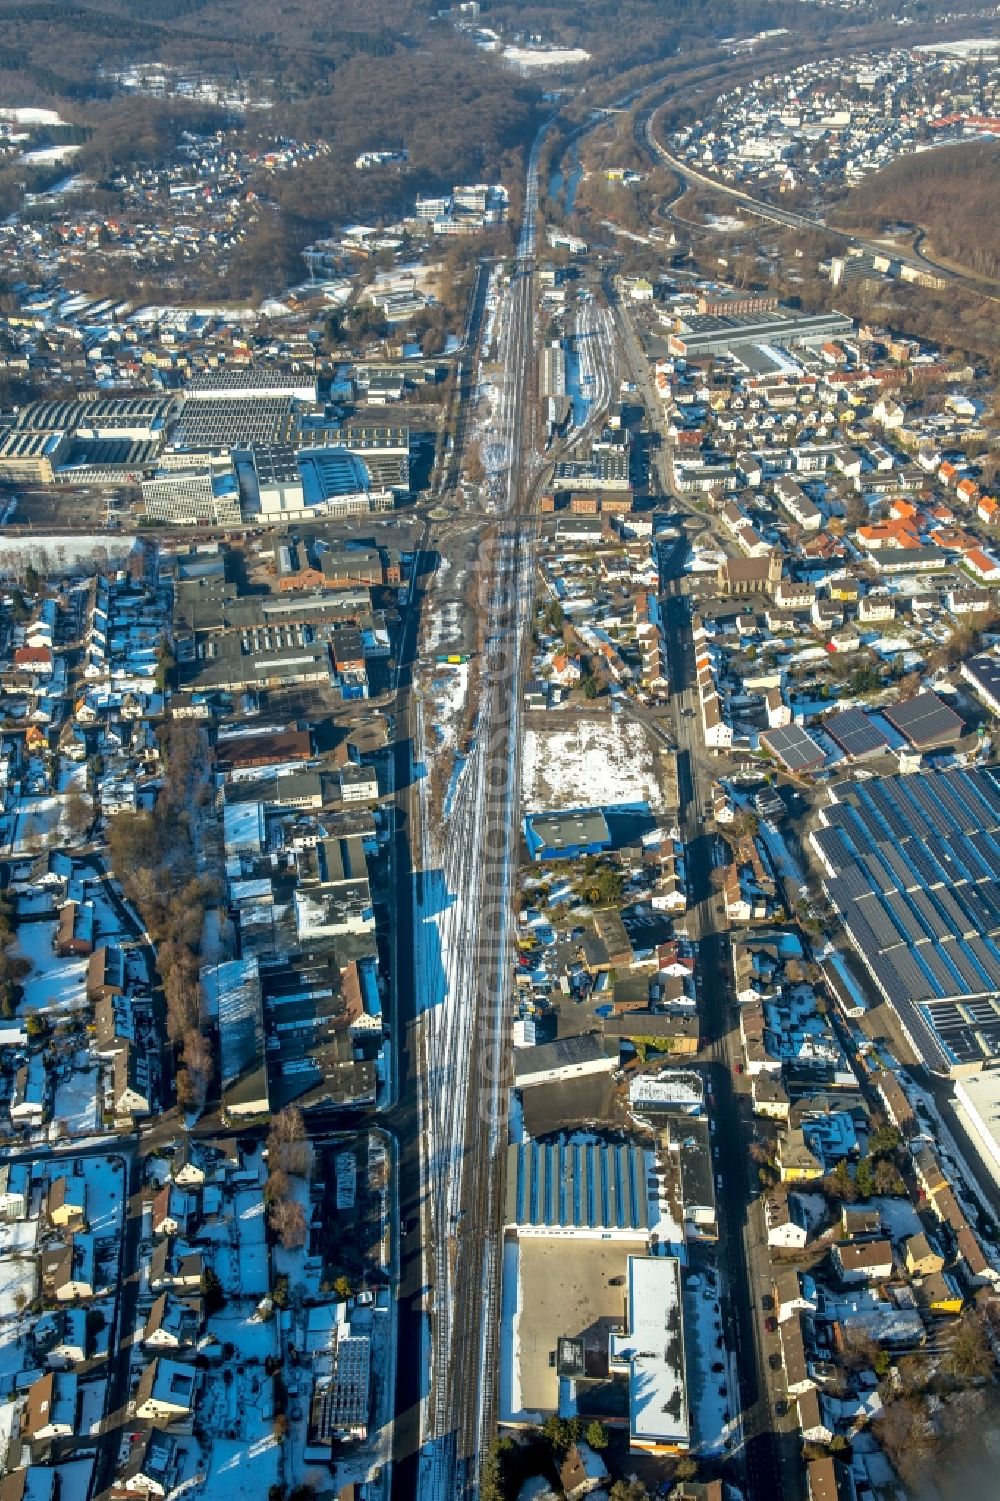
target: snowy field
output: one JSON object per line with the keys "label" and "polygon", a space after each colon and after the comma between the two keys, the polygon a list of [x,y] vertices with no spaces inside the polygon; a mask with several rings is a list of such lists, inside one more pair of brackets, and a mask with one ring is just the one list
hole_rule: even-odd
{"label": "snowy field", "polygon": [[[14,1256],[0,1258],[0,1323],[7,1326],[2,1339],[3,1354],[0,1358],[0,1367],[6,1373],[10,1368],[10,1358],[13,1353],[8,1336],[13,1333],[15,1337],[20,1323],[19,1314],[36,1296],[36,1269],[34,1259]],[[24,1351],[17,1351],[18,1358],[15,1370],[24,1366]]]}
{"label": "snowy field", "polygon": [[457,740],[457,733],[463,717],[468,690],[469,663],[440,666],[424,690],[424,711],[425,721],[436,744],[428,748],[454,748]]}
{"label": "snowy field", "polygon": [[653,749],[641,725],[620,716],[605,715],[598,718],[578,718],[568,729],[526,729],[522,759],[522,794],[524,811],[529,814],[572,807],[622,804],[646,802],[654,812],[661,810],[663,805]]}
{"label": "snowy field", "polygon": [[22,153],[19,161],[32,165],[38,165],[69,160],[79,152],[81,148],[79,144],[66,143],[61,145],[32,149]]}
{"label": "snowy field", "polygon": [[23,796],[17,804],[16,812],[7,820],[7,837],[10,841],[10,853],[21,855],[54,843],[65,842],[64,816],[66,811],[66,800],[60,795]]}
{"label": "snowy field", "polygon": [[505,61],[517,67],[525,69],[538,68],[542,69],[580,65],[590,59],[590,53],[580,47],[566,48],[556,46],[533,48],[507,46],[502,54]]}
{"label": "snowy field", "polygon": [[102,567],[123,564],[135,545],[135,537],[120,534],[99,533],[79,536],[62,535],[39,538],[5,536],[0,542],[0,573],[18,575],[29,562],[48,570],[54,563],[62,571],[93,572],[98,561]]}

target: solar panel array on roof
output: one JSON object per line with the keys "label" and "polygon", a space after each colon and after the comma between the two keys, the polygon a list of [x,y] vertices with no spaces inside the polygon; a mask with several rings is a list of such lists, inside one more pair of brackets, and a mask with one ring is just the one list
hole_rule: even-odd
{"label": "solar panel array on roof", "polygon": [[298,425],[292,409],[292,400],[287,397],[249,397],[238,402],[207,399],[186,403],[173,438],[173,446],[178,449],[248,448],[256,446],[274,446],[298,440]]}
{"label": "solar panel array on roof", "polygon": [[893,1005],[915,1047],[933,1067],[954,1068],[959,1061],[992,1058],[1000,1046],[1000,791],[994,772],[982,768],[961,769],[871,780],[837,790],[838,801],[823,811],[813,842],[826,867],[826,893],[841,915],[850,940],[886,999]]}
{"label": "solar panel array on roof", "polygon": [[884,717],[915,747],[928,747],[948,743],[960,737],[964,730],[963,720],[935,694],[929,691],[917,695],[913,698],[883,708]]}
{"label": "solar panel array on roof", "polygon": [[898,892],[893,892],[887,899],[894,922],[909,942],[916,944],[927,941],[927,935],[904,897]]}
{"label": "solar panel array on roof", "polygon": [[841,833],[836,828],[821,828],[815,831],[814,840],[816,846],[824,858],[833,866],[844,865],[852,858],[852,852],[847,842]]}
{"label": "solar panel array on roof", "polygon": [[792,725],[762,732],[760,739],[767,749],[790,771],[804,771],[822,766],[826,758],[821,748],[809,734],[798,726]]}
{"label": "solar panel array on roof", "polygon": [[645,1233],[648,1227],[648,1205],[644,1151],[632,1145],[572,1141],[540,1142],[533,1140],[508,1148],[507,1223],[527,1229],[574,1229],[582,1234]]}
{"label": "solar panel array on roof", "polygon": [[858,758],[877,753],[888,748],[889,741],[860,708],[852,707],[833,714],[822,722],[822,726],[850,758]]}

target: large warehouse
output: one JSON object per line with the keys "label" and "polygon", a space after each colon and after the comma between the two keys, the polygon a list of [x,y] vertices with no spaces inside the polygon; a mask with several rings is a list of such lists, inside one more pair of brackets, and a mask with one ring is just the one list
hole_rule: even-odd
{"label": "large warehouse", "polygon": [[892,1006],[915,1053],[934,1070],[951,1075],[975,1072],[1000,1054],[1000,785],[992,772],[978,767],[844,783],[834,788],[810,842],[823,870],[825,893],[842,918],[849,939],[880,995]]}

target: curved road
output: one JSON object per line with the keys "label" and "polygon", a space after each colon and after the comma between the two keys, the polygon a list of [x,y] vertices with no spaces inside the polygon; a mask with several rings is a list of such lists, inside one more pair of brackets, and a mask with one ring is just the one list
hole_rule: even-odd
{"label": "curved road", "polygon": [[777,207],[696,169],[669,151],[657,137],[655,127],[657,115],[664,106],[663,102],[647,112],[636,116],[636,134],[640,134],[650,152],[673,171],[683,183],[692,183],[732,200],[745,213],[780,226],[835,235],[844,240],[846,245],[877,255],[888,256],[925,274],[930,272],[946,281],[966,285],[980,295],[998,301],[989,284],[971,273],[945,267],[934,261],[915,246],[911,252],[837,228],[823,219]]}

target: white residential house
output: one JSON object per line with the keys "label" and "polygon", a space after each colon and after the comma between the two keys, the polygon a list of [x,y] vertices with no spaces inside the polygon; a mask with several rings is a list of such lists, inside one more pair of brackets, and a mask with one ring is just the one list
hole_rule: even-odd
{"label": "white residential house", "polygon": [[784,702],[780,688],[772,687],[766,691],[765,699],[768,727],[773,729],[789,726],[792,721],[792,713],[790,707]]}
{"label": "white residential house", "polygon": [[71,1437],[76,1433],[77,1411],[77,1377],[75,1372],[51,1371],[37,1379],[28,1389],[21,1415],[20,1426],[21,1436],[31,1442],[43,1443],[48,1441]]}
{"label": "white residential house", "polygon": [[867,1283],[886,1279],[892,1274],[893,1264],[892,1245],[886,1240],[840,1243],[834,1245],[832,1253],[833,1259],[841,1278],[845,1283],[854,1284]]}
{"label": "white residential house", "polygon": [[891,596],[886,592],[873,592],[862,597],[858,605],[858,618],[861,623],[878,623],[890,621],[895,618],[895,607]]}
{"label": "white residential house", "polygon": [[88,1348],[87,1329],[87,1310],[81,1307],[62,1309],[48,1316],[58,1321],[58,1331],[55,1341],[47,1350],[45,1356],[46,1364],[53,1369],[71,1369],[81,1364],[87,1357]]}
{"label": "white residential house", "polygon": [[821,1397],[814,1388],[798,1395],[797,1402],[799,1425],[803,1440],[810,1443],[828,1444],[834,1436],[834,1430],[827,1421]]}
{"label": "white residential house", "polygon": [[148,1082],[144,1076],[144,1070],[136,1049],[131,1043],[127,1042],[115,1053],[112,1064],[113,1079],[112,1096],[115,1113],[120,1118],[148,1115],[151,1109],[151,1103]]}
{"label": "white residential house", "polygon": [[772,1291],[778,1324],[783,1324],[790,1319],[804,1313],[815,1314],[818,1305],[815,1285],[812,1278],[793,1267],[781,1267],[772,1274]]}
{"label": "white residential house", "polygon": [[157,1357],[143,1370],[136,1393],[134,1411],[135,1417],[152,1422],[168,1424],[188,1419],[192,1413],[198,1374],[196,1368],[164,1357]]}
{"label": "white residential house", "polygon": [[768,1246],[778,1249],[802,1250],[809,1242],[809,1229],[796,1196],[774,1191],[765,1201]]}
{"label": "white residential house", "polygon": [[707,748],[721,751],[731,749],[733,741],[733,729],[724,718],[718,694],[713,692],[702,699],[702,712],[704,737]]}
{"label": "white residential house", "polygon": [[47,1078],[43,1059],[40,1052],[32,1055],[28,1062],[17,1070],[9,1109],[11,1121],[15,1127],[30,1128],[42,1125],[47,1107]]}
{"label": "white residential house", "polygon": [[873,420],[889,432],[902,427],[906,419],[905,408],[890,395],[886,395],[879,398],[875,404],[872,411]]}

